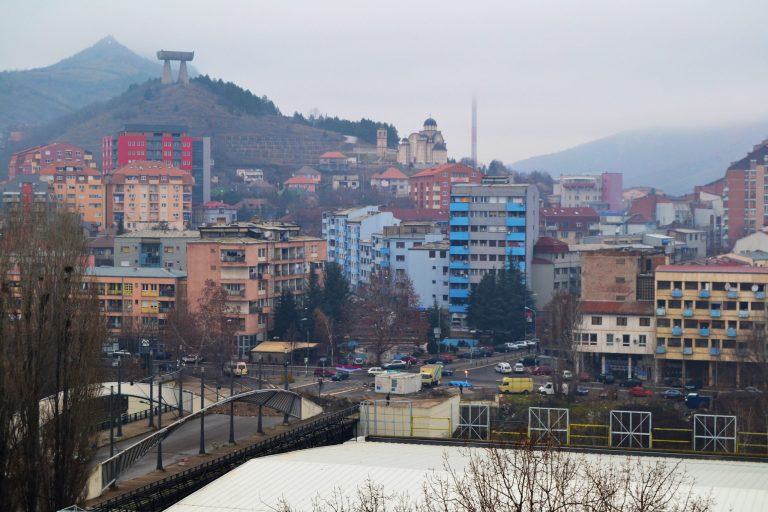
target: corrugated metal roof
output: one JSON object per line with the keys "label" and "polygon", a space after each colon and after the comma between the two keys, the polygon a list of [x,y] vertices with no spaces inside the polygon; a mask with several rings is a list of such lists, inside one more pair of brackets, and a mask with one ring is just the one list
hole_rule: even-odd
{"label": "corrugated metal roof", "polygon": [[[460,447],[448,447],[412,444],[350,442],[345,444],[297,451],[254,459],[227,474],[169,508],[167,512],[198,512],[202,510],[217,512],[246,510],[255,512],[275,510],[280,500],[284,499],[295,510],[312,510],[312,502],[319,496],[328,499],[337,488],[347,496],[354,496],[354,491],[368,480],[383,487],[387,494],[407,493],[414,501],[421,496],[422,482],[433,470],[445,477],[444,458],[454,470],[462,472],[469,461],[467,450]],[[716,501],[713,511],[737,510],[741,512],[765,510],[768,499],[768,463],[682,459],[680,470],[695,480],[694,493],[703,496],[710,494]],[[586,459],[595,464],[622,464],[626,462],[626,456],[601,456],[588,454]],[[662,459],[655,457],[642,457],[642,463],[651,465]],[[667,464],[675,464],[679,459],[665,458]]]}
{"label": "corrugated metal roof", "polygon": [[90,267],[86,270],[86,274],[99,277],[131,277],[154,278],[184,278],[187,276],[186,272],[172,269],[145,267]]}

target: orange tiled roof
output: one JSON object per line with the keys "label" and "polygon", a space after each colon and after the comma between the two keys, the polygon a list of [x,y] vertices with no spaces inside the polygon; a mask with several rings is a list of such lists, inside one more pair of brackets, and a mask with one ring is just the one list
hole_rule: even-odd
{"label": "orange tiled roof", "polygon": [[[435,167],[423,170],[413,175],[412,178],[434,176],[442,172],[448,171],[449,172],[454,172],[458,171],[463,172],[471,172],[475,171],[473,168],[463,164],[442,164]],[[477,172],[481,177],[483,176],[482,172],[478,170]]]}
{"label": "orange tiled roof", "polygon": [[331,152],[326,152],[321,155],[320,158],[323,159],[345,159],[345,161],[347,157],[342,153],[337,151],[329,151]]}

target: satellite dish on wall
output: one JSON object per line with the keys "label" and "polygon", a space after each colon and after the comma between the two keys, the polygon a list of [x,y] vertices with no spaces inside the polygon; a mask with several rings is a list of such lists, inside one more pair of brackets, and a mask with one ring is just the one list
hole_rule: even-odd
{"label": "satellite dish on wall", "polygon": [[751,288],[751,289],[753,292],[757,292],[759,288],[758,287],[755,283]]}
{"label": "satellite dish on wall", "polygon": [[724,287],[725,291],[731,291],[731,285],[726,283]]}

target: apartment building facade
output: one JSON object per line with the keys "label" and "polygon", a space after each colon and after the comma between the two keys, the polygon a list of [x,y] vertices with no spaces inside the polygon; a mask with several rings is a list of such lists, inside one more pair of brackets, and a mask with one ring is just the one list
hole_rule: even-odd
{"label": "apartment building facade", "polygon": [[540,231],[543,235],[570,243],[581,243],[583,238],[600,234],[601,217],[597,211],[589,207],[554,207],[550,208],[542,208],[540,214]]}
{"label": "apartment building facade", "polygon": [[463,183],[481,183],[483,176],[482,172],[462,164],[442,164],[416,173],[409,178],[410,197],[415,204],[417,208],[421,208],[448,211],[452,187],[456,184]]}
{"label": "apartment building facade", "polygon": [[299,301],[307,289],[310,272],[322,273],[326,256],[326,242],[319,238],[300,235],[299,225],[284,223],[237,223],[228,225],[200,227],[200,238],[187,244],[188,292],[188,301],[193,308],[205,292],[206,284],[209,280],[223,287],[228,297],[227,305],[231,312],[231,317],[237,328],[236,337],[237,350],[240,357],[246,356],[256,344],[267,339],[267,334],[271,329],[274,306],[284,291],[294,293]]}
{"label": "apartment building facade", "polygon": [[110,226],[116,227],[121,226],[127,230],[136,231],[155,227],[165,223],[169,229],[182,230],[190,223],[192,211],[192,191],[194,180],[190,174],[183,170],[175,167],[170,167],[161,162],[136,161],[125,165],[115,170],[109,178],[107,189],[107,219]]}
{"label": "apartment building facade", "polygon": [[372,235],[383,230],[387,226],[393,226],[401,223],[391,212],[381,211],[378,206],[366,206],[357,208],[351,208],[324,212],[322,219],[322,235],[327,245],[327,257],[329,262],[334,262],[340,266],[345,277],[353,288],[367,281],[367,277],[372,269],[373,259]]}
{"label": "apartment building facade", "polygon": [[83,222],[91,223],[105,228],[106,214],[106,186],[104,178],[96,169],[87,167],[55,164],[44,167],[39,173],[42,181],[48,183],[52,197],[55,201],[69,211],[77,214]]}
{"label": "apartment building facade", "polygon": [[655,285],[657,334],[655,351],[663,376],[700,379],[705,385],[742,387],[759,381],[756,375],[765,371],[766,288],[768,284],[768,268],[736,266],[679,265],[657,267]]}
{"label": "apartment building facade", "polygon": [[556,201],[561,207],[568,208],[594,207],[600,210],[611,210],[616,211],[622,209],[622,187],[623,175],[619,173],[612,173],[607,172],[595,175],[561,175],[554,185],[553,192]]}
{"label": "apartment building facade", "polygon": [[9,181],[20,175],[32,175],[39,174],[42,169],[49,166],[69,166],[95,170],[96,166],[92,154],[81,147],[66,143],[55,142],[50,144],[35,146],[12,154],[8,165],[8,177]]}
{"label": "apartment building facade", "polygon": [[187,245],[190,241],[199,240],[200,236],[199,231],[193,230],[176,231],[170,230],[145,230],[114,236],[114,265],[122,267],[162,268],[186,271],[187,267]]}
{"label": "apartment building facade", "polygon": [[419,298],[419,306],[424,309],[433,307],[435,303],[442,309],[446,310],[450,307],[449,296],[449,242],[445,240],[438,242],[428,242],[418,246],[414,245],[406,251],[405,260],[405,272],[410,278],[415,292]]}
{"label": "apartment building facade", "polygon": [[534,245],[539,233],[539,193],[535,185],[515,184],[453,184],[450,198],[449,267],[449,300],[453,326],[465,328],[469,293],[487,273],[514,266],[522,273],[526,282],[531,283],[531,266]]}
{"label": "apartment building facade", "polygon": [[542,236],[536,242],[534,246],[534,256],[532,260],[530,289],[533,293],[537,309],[541,309],[551,301],[553,294],[565,291],[579,297],[581,290],[581,264],[580,253],[571,249],[567,243],[550,237]]}
{"label": "apartment building facade", "polygon": [[186,294],[186,273],[178,270],[155,268],[117,267],[89,267],[85,279],[89,287],[96,287],[101,312],[107,318],[107,326],[111,335],[117,338],[131,338],[135,341],[140,338],[156,339],[166,323],[167,315]]}

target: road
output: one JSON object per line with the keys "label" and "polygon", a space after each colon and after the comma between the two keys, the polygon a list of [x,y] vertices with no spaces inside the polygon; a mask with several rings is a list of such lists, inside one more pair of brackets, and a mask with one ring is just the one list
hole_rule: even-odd
{"label": "road", "polygon": [[[199,451],[200,420],[194,420],[180,427],[164,441],[162,447],[164,465],[177,462],[192,455],[197,455]],[[211,414],[205,417],[205,438],[207,451],[218,445],[227,444],[229,437],[229,415]],[[153,449],[119,477],[121,481],[129,480],[146,474],[156,469],[157,451]],[[242,439],[254,435],[257,428],[257,417],[235,416],[235,440]],[[116,454],[119,450],[127,448],[143,439],[146,435],[137,437],[116,443]],[[263,416],[263,427],[267,428],[282,423],[282,415],[278,416]],[[98,450],[96,460],[103,461],[109,457],[109,445]]]}

